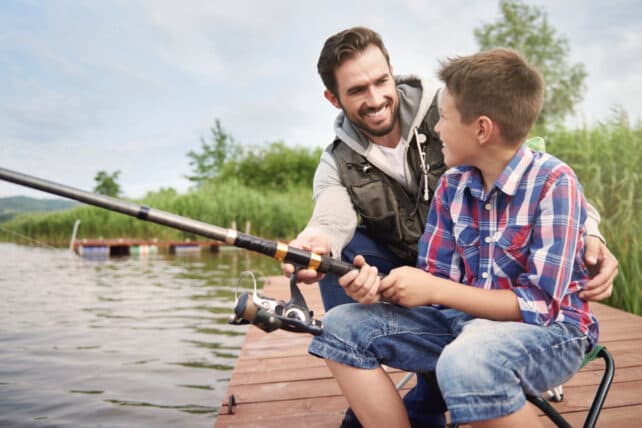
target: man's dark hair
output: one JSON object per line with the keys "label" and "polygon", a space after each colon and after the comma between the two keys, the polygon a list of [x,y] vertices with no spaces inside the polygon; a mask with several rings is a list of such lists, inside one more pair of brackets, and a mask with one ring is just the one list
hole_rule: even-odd
{"label": "man's dark hair", "polygon": [[337,97],[337,84],[334,72],[336,67],[340,65],[346,60],[352,58],[356,54],[362,52],[371,44],[379,48],[385,57],[389,66],[390,63],[389,56],[387,51],[379,34],[374,31],[364,27],[354,27],[342,31],[328,38],[323,47],[317,65],[317,69],[326,88]]}

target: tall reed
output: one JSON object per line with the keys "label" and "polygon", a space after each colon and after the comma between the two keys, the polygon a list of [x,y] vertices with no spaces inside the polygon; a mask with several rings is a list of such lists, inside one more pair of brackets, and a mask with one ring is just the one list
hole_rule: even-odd
{"label": "tall reed", "polygon": [[601,213],[601,222],[600,229],[606,240],[608,247],[619,261],[619,274],[615,282],[614,292],[608,303],[614,306],[642,315],[642,299],[641,295],[642,277],[641,267],[642,257],[642,220],[640,214],[642,210],[642,198],[639,191],[642,185],[642,129],[639,125],[632,128],[624,121],[614,121],[589,128],[574,130],[558,129],[547,134],[547,151],[562,159],[572,167],[580,179],[587,199]]}
{"label": "tall reed", "polygon": [[[284,192],[255,190],[233,181],[206,184],[199,190],[180,195],[170,189],[148,194],[144,199],[135,202],[158,209],[226,228],[235,223],[240,230],[244,230],[247,221],[250,225],[252,234],[272,239],[287,239],[297,234],[305,225],[310,215],[312,208],[311,190],[307,186],[288,189]],[[0,240],[13,240],[24,242],[33,239],[53,245],[65,245],[70,238],[73,225],[77,218],[81,221],[78,237],[97,238],[132,238],[169,240],[198,239],[194,235],[136,219],[128,216],[89,206],[81,206],[70,210],[46,214],[23,215],[3,224],[0,230]],[[20,239],[18,234],[28,238]]]}

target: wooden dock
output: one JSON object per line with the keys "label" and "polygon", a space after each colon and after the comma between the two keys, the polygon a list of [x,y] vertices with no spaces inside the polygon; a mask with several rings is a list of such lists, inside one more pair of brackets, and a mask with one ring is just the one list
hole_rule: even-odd
{"label": "wooden dock", "polygon": [[[225,401],[221,405],[215,424],[216,428],[279,427],[338,427],[347,406],[338,386],[322,360],[307,354],[307,348],[312,336],[281,331],[265,333],[252,325],[248,332],[228,388]],[[642,425],[642,318],[601,304],[593,304],[592,308],[600,320],[600,343],[606,346],[614,358],[616,367],[614,381],[598,421],[597,427],[637,427]],[[581,426],[602,374],[603,361],[593,361],[572,378],[564,387],[564,401],[554,405],[573,426]],[[289,284],[286,278],[272,277],[266,281],[263,292],[267,296],[284,299],[289,299]],[[315,312],[315,318],[322,317],[322,305],[317,286],[303,286],[301,286],[308,304]],[[404,372],[389,370],[395,383],[403,377]],[[233,395],[236,401],[228,415],[228,398]],[[402,391],[403,395],[414,383],[414,379]],[[546,419],[547,426],[554,426]]]}

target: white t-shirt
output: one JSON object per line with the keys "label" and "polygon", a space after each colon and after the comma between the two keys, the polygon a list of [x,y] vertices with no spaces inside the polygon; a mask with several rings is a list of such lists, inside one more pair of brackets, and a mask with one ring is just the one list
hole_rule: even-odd
{"label": "white t-shirt", "polygon": [[387,164],[394,179],[405,186],[407,181],[406,176],[406,167],[405,150],[406,146],[405,141],[402,137],[396,147],[392,148],[387,147],[375,144],[372,144],[372,150],[378,151]]}

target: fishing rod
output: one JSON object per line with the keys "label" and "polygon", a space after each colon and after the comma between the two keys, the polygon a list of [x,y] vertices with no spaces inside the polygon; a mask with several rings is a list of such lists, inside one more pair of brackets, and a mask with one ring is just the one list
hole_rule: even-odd
{"label": "fishing rod", "polygon": [[[0,179],[109,210],[205,237],[274,258],[282,263],[290,263],[300,268],[312,269],[322,273],[332,273],[340,276],[354,269],[354,265],[333,258],[327,255],[322,255],[290,246],[283,242],[270,240],[213,225],[167,212],[104,195],[89,192],[26,174],[0,167]],[[304,331],[314,334],[320,334],[320,327],[310,329],[306,327],[316,326],[316,321],[311,319],[311,313],[301,296],[297,295],[296,284],[291,285],[292,300],[286,303],[255,294],[252,300],[248,296],[240,295],[235,310],[236,320],[232,322],[240,325],[246,321],[253,323],[261,323],[265,326],[257,325],[266,331],[271,331],[277,327],[293,331]]]}

